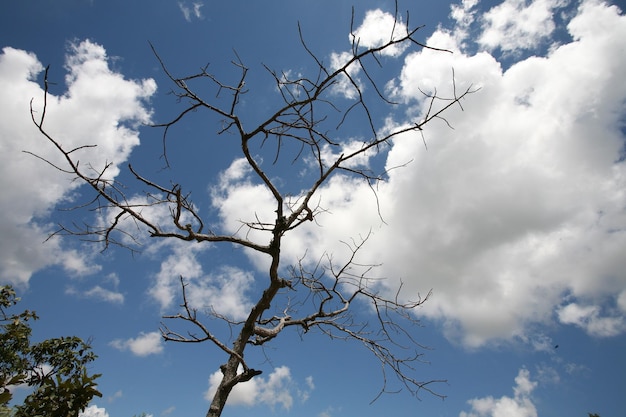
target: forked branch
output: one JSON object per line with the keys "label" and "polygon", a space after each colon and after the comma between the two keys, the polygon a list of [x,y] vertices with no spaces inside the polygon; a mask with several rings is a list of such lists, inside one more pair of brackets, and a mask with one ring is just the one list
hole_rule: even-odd
{"label": "forked branch", "polygon": [[[416,38],[420,27],[410,28],[406,17],[406,31],[398,15],[396,3],[395,21],[387,41],[377,46],[363,47],[354,29],[354,11],[351,28],[352,40],[349,57],[335,68],[330,67],[306,44],[300,24],[298,30],[301,44],[312,60],[314,69],[309,75],[293,75],[288,71],[275,71],[266,66],[277,91],[277,104],[255,123],[249,122],[241,106],[243,96],[251,93],[245,85],[249,70],[236,52],[232,65],[236,70],[231,79],[225,80],[211,73],[207,64],[194,74],[181,77],[173,74],[151,44],[152,49],[165,75],[173,84],[172,94],[184,105],[169,121],[152,125],[163,129],[163,155],[166,165],[170,166],[166,143],[169,134],[193,112],[203,112],[222,121],[215,134],[229,133],[239,146],[239,157],[246,161],[256,184],[262,184],[272,198],[272,217],[254,214],[249,219],[240,219],[241,229],[231,234],[220,232],[206,226],[216,222],[202,216],[189,191],[180,184],[163,185],[143,175],[129,165],[129,171],[142,192],[139,197],[110,177],[112,162],[107,162],[100,170],[80,161],[80,156],[94,144],[66,148],[44,128],[48,101],[48,68],[44,78],[43,108],[38,114],[31,101],[31,117],[40,132],[63,158],[63,165],[35,155],[58,170],[89,186],[94,196],[86,206],[101,214],[105,221],[94,226],[62,227],[58,233],[79,235],[103,243],[106,249],[111,243],[128,247],[136,235],[201,243],[224,243],[250,249],[266,257],[269,265],[263,277],[256,280],[259,291],[245,319],[237,320],[212,310],[209,314],[227,324],[233,331],[233,341],[222,340],[202,320],[188,298],[189,285],[181,278],[182,300],[179,313],[163,316],[167,320],[176,320],[190,325],[194,332],[178,332],[163,324],[160,332],[165,340],[186,343],[210,342],[228,358],[220,367],[222,378],[213,398],[207,417],[220,416],[233,387],[262,373],[248,366],[244,354],[247,347],[264,345],[273,341],[289,327],[298,329],[303,334],[315,329],[335,338],[357,341],[371,351],[381,364],[383,375],[382,393],[389,391],[387,375],[394,375],[406,389],[415,394],[423,390],[434,393],[430,388],[431,381],[423,382],[413,376],[413,363],[420,360],[425,348],[414,339],[413,332],[418,324],[414,312],[429,296],[406,302],[399,292],[389,298],[381,289],[380,280],[372,275],[377,265],[359,262],[357,258],[370,235],[345,244],[350,252],[345,262],[336,262],[330,253],[313,262],[304,256],[296,265],[286,266],[281,256],[283,238],[294,230],[316,221],[319,214],[331,212],[332,207],[322,207],[320,190],[337,174],[363,179],[376,194],[374,185],[386,175],[359,164],[359,159],[383,154],[394,139],[412,131],[423,135],[424,127],[437,118],[450,125],[444,114],[457,105],[463,111],[462,100],[477,90],[471,86],[459,88],[453,70],[451,97],[423,93],[423,114],[390,130],[384,127],[380,107],[387,109],[385,116],[395,111],[398,104],[387,95],[376,75],[384,63],[383,54],[391,48],[406,46],[448,52],[422,43]],[[276,165],[285,160],[306,170],[309,175],[299,178],[300,193],[294,197],[289,191],[295,186],[286,179],[273,174],[264,162],[268,145],[274,145],[270,160]],[[350,125],[365,126],[361,146],[354,147],[339,131]],[[368,319],[359,319],[353,312],[355,303],[369,306]],[[170,220],[152,216],[155,207],[168,209]],[[295,156],[284,156],[286,149],[296,149]],[[341,85],[350,87],[350,94],[341,94]],[[290,271],[290,279],[283,278]]]}

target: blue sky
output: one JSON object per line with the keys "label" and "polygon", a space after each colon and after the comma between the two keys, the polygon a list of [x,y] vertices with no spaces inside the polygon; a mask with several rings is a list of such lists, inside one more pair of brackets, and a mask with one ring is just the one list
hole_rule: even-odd
{"label": "blue sky", "polygon": [[[487,1],[467,0],[460,2],[400,2],[400,11],[409,9],[411,25],[426,25],[419,33],[423,41],[454,53],[412,50],[383,58],[385,71],[377,74],[386,90],[401,104],[392,111],[376,107],[378,122],[402,123],[420,111],[419,89],[450,92],[452,67],[457,85],[482,87],[446,116],[452,128],[435,120],[424,132],[427,150],[420,135],[401,137],[371,164],[395,168],[377,190],[383,224],[370,188],[338,176],[320,192],[331,212],[319,217],[320,226],[290,237],[283,258],[295,261],[306,251],[313,257],[329,252],[341,256],[342,242],[373,230],[361,256],[374,264],[391,289],[401,281],[406,299],[433,291],[431,298],[416,313],[424,326],[414,329],[416,339],[430,347],[415,372],[419,379],[447,379],[434,387],[446,400],[423,393],[418,400],[405,392],[375,398],[382,384],[378,362],[359,344],[331,341],[321,335],[285,331],[262,351],[248,352],[250,362],[264,373],[234,394],[223,415],[333,417],[404,415],[479,417],[583,416],[594,411],[605,417],[622,415],[626,406],[626,174],[624,146],[626,113],[626,20],[623,3],[588,0]],[[297,40],[298,20],[310,48],[327,63],[347,50],[352,1],[213,2],[65,0],[45,3],[28,0],[0,5],[0,110],[0,185],[0,282],[15,284],[23,299],[22,306],[39,312],[34,338],[74,335],[93,341],[103,398],[95,400],[84,417],[128,417],[145,411],[155,417],[205,415],[212,376],[224,359],[213,346],[164,343],[158,333],[162,315],[177,311],[179,274],[189,278],[198,304],[240,317],[263,276],[263,260],[229,246],[189,245],[141,238],[141,253],[102,248],[67,236],[44,241],[57,223],[95,222],[92,212],[63,210],[84,201],[83,188],[23,151],[28,150],[55,161],[56,155],[31,124],[29,100],[41,100],[42,69],[49,64],[52,100],[47,127],[67,144],[99,143],[98,153],[90,155],[93,165],[113,160],[130,194],[139,192],[126,168],[128,161],[150,178],[184,184],[208,222],[235,234],[238,220],[274,210],[238,162],[237,144],[218,134],[219,120],[197,113],[173,130],[168,142],[170,169],[163,170],[161,131],[142,124],[167,121],[181,109],[148,43],[152,43],[173,73],[187,76],[207,64],[215,75],[232,80],[234,49],[249,69],[249,93],[241,104],[242,115],[251,125],[277,105],[276,91],[264,67],[308,75],[315,68]],[[376,39],[384,29],[375,18],[394,12],[392,1],[361,1],[355,4],[355,23],[364,39]],[[297,193],[308,178],[287,162],[268,169],[285,188]],[[365,131],[354,123],[339,133],[341,140],[358,139]],[[225,338],[229,330],[209,320]],[[349,91],[336,90],[337,100],[344,100]]]}

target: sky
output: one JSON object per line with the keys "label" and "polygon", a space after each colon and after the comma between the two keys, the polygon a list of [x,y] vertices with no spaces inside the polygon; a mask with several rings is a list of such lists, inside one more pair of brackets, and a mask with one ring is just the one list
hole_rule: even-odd
{"label": "sky", "polygon": [[[422,324],[411,332],[427,348],[415,371],[420,380],[447,380],[432,387],[446,399],[423,392],[416,398],[405,391],[376,398],[383,383],[378,362],[360,345],[287,330],[263,349],[248,353],[251,365],[264,373],[235,390],[223,415],[334,417],[395,415],[494,417],[623,416],[626,409],[626,75],[626,5],[623,1],[573,0],[464,0],[459,2],[399,1],[403,22],[422,27],[416,36],[427,45],[453,52],[408,48],[381,57],[384,69],[375,73],[383,90],[397,105],[373,108],[377,127],[407,124],[424,113],[423,90],[448,95],[471,86],[478,90],[422,131],[396,137],[389,148],[361,163],[387,170],[385,181],[372,188],[347,176],[336,176],[320,190],[320,202],[328,211],[320,214],[316,223],[286,237],[282,258],[292,264],[303,256],[345,256],[345,242],[372,233],[359,255],[364,263],[375,264],[382,294],[402,285],[403,300],[433,292],[415,314]],[[183,184],[210,225],[229,233],[238,233],[239,220],[274,213],[267,192],[242,164],[236,141],[219,133],[220,120],[202,113],[193,114],[171,131],[167,143],[169,167],[164,163],[162,131],[147,125],[171,120],[181,108],[149,44],[153,46],[173,74],[189,75],[204,67],[221,79],[233,81],[240,75],[231,62],[239,57],[248,68],[248,92],[240,104],[241,118],[252,126],[277,107],[279,97],[267,68],[314,78],[316,67],[298,40],[298,21],[309,48],[331,66],[350,50],[351,6],[361,45],[374,45],[390,33],[393,1],[214,1],[27,0],[0,4],[0,185],[0,283],[16,286],[24,308],[34,309],[42,318],[34,324],[34,340],[73,334],[91,341],[98,358],[90,370],[103,374],[98,385],[104,397],[95,399],[83,417],[182,416],[204,415],[224,357],[211,345],[164,343],[159,332],[162,315],[175,313],[180,302],[179,275],[186,277],[193,304],[239,318],[245,315],[264,276],[265,260],[229,245],[198,245],[139,237],[137,252],[99,245],[70,236],[47,237],[62,224],[93,224],[101,219],[88,210],[68,210],[89,200],[86,188],[41,160],[63,163],[32,124],[29,105],[41,106],[44,68],[49,65],[50,92],[46,128],[69,147],[98,143],[98,150],[86,149],[80,161],[96,168],[112,162],[110,174],[129,187],[127,195],[137,199],[143,189],[131,180],[127,163],[154,180]],[[297,196],[308,179],[306,162],[271,164],[273,149],[267,149],[265,166],[280,185]],[[361,141],[368,129],[349,123],[333,134],[345,144]],[[347,102],[355,91],[340,83],[333,92],[338,102]],[[167,211],[154,209],[155,218],[167,223]],[[362,307],[356,312],[366,321],[372,311]],[[229,331],[207,318],[227,340]],[[355,68],[355,78],[364,82],[365,75]]]}

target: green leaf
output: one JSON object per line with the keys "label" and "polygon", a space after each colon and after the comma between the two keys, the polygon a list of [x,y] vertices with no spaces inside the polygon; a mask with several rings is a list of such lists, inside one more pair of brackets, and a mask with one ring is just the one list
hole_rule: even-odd
{"label": "green leaf", "polygon": [[2,405],[6,404],[11,400],[12,396],[12,394],[7,390],[3,391],[5,392],[0,393],[0,405]]}
{"label": "green leaf", "polygon": [[[4,390],[0,395],[0,406],[9,402],[12,397],[6,386],[25,383],[34,388],[33,392],[25,398],[24,403],[11,409],[1,407],[0,411],[8,411],[0,416],[26,417],[49,416],[77,417],[80,412],[85,409],[93,397],[102,395],[97,389],[96,379],[101,375],[89,375],[85,366],[97,357],[91,350],[91,346],[76,336],[53,338],[34,344],[30,343],[31,329],[28,320],[38,318],[33,311],[27,310],[16,315],[6,311],[18,303],[15,291],[9,286],[0,286],[0,391]],[[45,374],[40,370],[49,369]]]}

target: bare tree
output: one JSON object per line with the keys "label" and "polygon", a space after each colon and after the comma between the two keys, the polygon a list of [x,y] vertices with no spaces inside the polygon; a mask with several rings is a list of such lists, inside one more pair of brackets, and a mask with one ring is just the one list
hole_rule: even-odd
{"label": "bare tree", "polygon": [[[303,333],[318,330],[332,337],[360,341],[380,362],[383,374],[382,394],[388,388],[388,376],[395,376],[407,390],[416,395],[423,390],[436,394],[431,388],[432,381],[421,381],[414,376],[413,364],[421,359],[423,347],[414,339],[413,332],[417,321],[412,311],[426,301],[429,295],[410,302],[402,301],[399,287],[396,297],[384,297],[377,289],[377,278],[372,274],[375,264],[363,264],[356,258],[370,235],[361,236],[345,243],[351,255],[340,263],[330,253],[313,262],[304,255],[295,265],[284,265],[280,250],[285,236],[333,207],[322,207],[318,198],[321,187],[334,175],[341,173],[367,182],[374,190],[377,182],[384,180],[385,172],[378,173],[354,163],[359,157],[383,152],[391,140],[408,132],[419,131],[436,118],[445,121],[442,114],[474,91],[470,88],[457,92],[452,74],[453,94],[449,97],[424,93],[425,108],[419,119],[391,130],[380,128],[372,106],[384,105],[391,111],[396,105],[378,84],[374,73],[383,67],[382,54],[398,46],[435,49],[415,39],[419,28],[410,29],[408,15],[401,20],[396,11],[396,19],[387,41],[378,46],[363,48],[351,24],[352,44],[350,58],[334,69],[310,50],[298,26],[301,44],[315,67],[314,75],[296,77],[266,67],[283,101],[260,122],[249,128],[239,102],[248,92],[245,82],[249,70],[237,55],[232,64],[238,75],[234,80],[226,81],[210,73],[207,67],[192,75],[181,77],[174,75],[155,51],[155,55],[173,86],[173,93],[186,107],[168,122],[154,125],[163,128],[163,154],[167,165],[166,139],[171,128],[181,123],[192,112],[205,111],[223,120],[217,134],[230,134],[238,140],[241,154],[259,182],[270,192],[274,202],[273,222],[263,221],[258,217],[242,220],[239,233],[225,233],[210,229],[182,185],[163,185],[146,177],[129,165],[128,169],[145,191],[144,203],[128,197],[124,187],[108,177],[109,164],[99,171],[80,161],[81,152],[93,145],[68,149],[45,128],[48,85],[47,69],[42,111],[36,111],[31,103],[31,117],[39,130],[64,158],[64,166],[53,165],[88,185],[95,195],[88,206],[100,212],[114,213],[108,223],[83,227],[62,227],[57,233],[79,235],[102,243],[105,248],[112,244],[127,246],[123,238],[144,230],[153,238],[179,239],[183,241],[233,244],[266,256],[270,262],[261,291],[244,321],[212,311],[207,314],[228,324],[234,331],[232,340],[221,340],[189,301],[185,279],[181,276],[182,302],[179,313],[166,316],[161,330],[164,340],[187,343],[210,342],[225,354],[226,360],[220,367],[222,376],[206,416],[220,416],[233,388],[262,373],[247,363],[245,355],[247,347],[263,346],[291,327]],[[313,164],[315,174],[299,197],[290,196],[268,173],[257,152],[270,144],[274,145],[272,153],[275,162],[288,158]],[[346,147],[338,132],[349,120],[368,127],[368,136],[357,149]],[[147,207],[164,205],[170,209],[171,223],[164,225],[149,216]],[[372,316],[366,321],[357,320],[351,309],[357,301],[371,306]],[[339,83],[349,86],[353,92],[351,100],[340,99],[333,92]],[[168,324],[174,320],[188,323],[194,331],[175,331]],[[295,156],[286,156],[280,151],[287,146],[297,149]],[[141,227],[134,230],[123,227],[129,219]],[[332,149],[333,160],[328,160],[326,149]],[[359,70],[363,80],[354,76],[355,67]]]}

